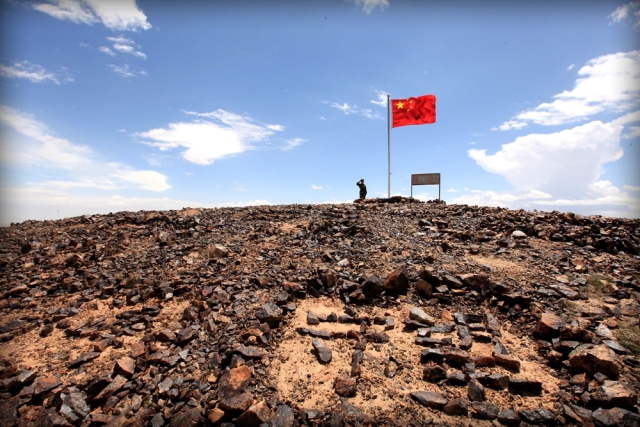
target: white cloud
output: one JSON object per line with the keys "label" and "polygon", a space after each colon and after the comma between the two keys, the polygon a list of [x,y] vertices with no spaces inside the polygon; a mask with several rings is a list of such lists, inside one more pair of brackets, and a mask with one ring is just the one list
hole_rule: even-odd
{"label": "white cloud", "polygon": [[461,191],[453,188],[449,188],[451,189],[447,189],[446,191],[452,193],[456,193]]}
{"label": "white cloud", "polygon": [[371,100],[370,102],[381,107],[387,107],[387,92],[375,89],[374,90],[378,98],[377,100]]}
{"label": "white cloud", "polygon": [[335,102],[331,104],[331,107],[336,108],[340,110],[345,114],[347,115],[358,112],[356,106],[350,106],[346,103],[345,103],[341,105]]}
{"label": "white cloud", "polygon": [[[187,148],[181,154],[184,159],[190,162],[201,165],[210,165],[216,160],[257,148],[257,143],[265,141],[274,133],[276,128],[283,128],[278,125],[263,125],[255,124],[251,118],[239,115],[219,109],[210,113],[184,112],[189,115],[196,116],[200,118],[191,122],[170,123],[166,128],[156,128],[145,132],[135,133],[134,136],[144,139],[143,143],[165,151],[180,147]],[[285,149],[291,148],[302,143],[303,139],[295,138],[288,141]]]}
{"label": "white cloud", "polygon": [[115,53],[108,47],[103,46],[98,49],[102,52],[111,56],[115,56]]}
{"label": "white cloud", "polygon": [[115,43],[113,47],[115,50],[145,59],[147,58],[146,54],[143,53],[134,49],[134,47],[129,45]]}
{"label": "white cloud", "polygon": [[473,141],[468,144],[470,145],[476,145],[476,143],[477,142]]}
{"label": "white cloud", "polygon": [[0,64],[0,75],[9,78],[24,78],[32,82],[39,83],[50,81],[59,84],[61,79],[64,81],[73,81],[73,78],[67,77],[63,78],[56,74],[48,71],[39,65],[33,64],[27,61],[23,61],[21,62],[14,62],[13,65],[4,65]]}
{"label": "white cloud", "polygon": [[11,141],[11,135],[3,135],[2,139],[6,147],[1,160],[9,164],[26,164],[49,170],[63,173],[68,179],[64,180],[50,180],[31,184],[32,187],[63,190],[74,188],[95,188],[105,190],[131,188],[157,192],[161,192],[170,188],[166,176],[152,170],[137,170],[118,163],[108,163],[97,160],[95,154],[88,146],[74,144],[67,140],[50,135],[45,125],[29,115],[9,107],[0,105],[0,124],[36,142]]}
{"label": "white cloud", "polygon": [[286,146],[282,147],[282,151],[287,151],[292,149],[304,143],[307,140],[300,138],[295,138],[285,141]]}
{"label": "white cloud", "polygon": [[382,10],[389,6],[389,0],[353,0],[357,6],[361,6],[364,12],[368,14],[372,12],[377,6]]}
{"label": "white cloud", "polygon": [[624,185],[623,188],[624,189],[629,191],[640,192],[640,186],[638,186]]}
{"label": "white cloud", "polygon": [[554,96],[555,100],[550,103],[543,103],[533,109],[519,113],[515,118],[503,123],[498,129],[503,130],[518,129],[529,123],[544,125],[555,125],[574,122],[583,120],[592,115],[605,112],[622,112],[637,104],[640,93],[640,50],[631,52],[606,55],[591,60],[578,71],[578,79],[573,90],[563,92]]}
{"label": "white cloud", "polygon": [[134,70],[130,68],[128,64],[123,65],[125,66],[120,66],[113,64],[108,64],[109,67],[117,74],[123,77],[127,78],[132,77],[143,76],[147,75],[146,71],[142,70]]}
{"label": "white cloud", "polygon": [[369,109],[360,109],[355,105],[350,105],[346,103],[340,104],[334,102],[330,106],[342,111],[345,115],[354,114],[358,114],[370,119],[379,119],[383,118],[379,112],[374,112]]}
{"label": "white cloud", "polygon": [[572,70],[575,66],[575,64],[572,64],[568,66],[567,69],[568,71]]}
{"label": "white cloud", "polygon": [[138,8],[134,0],[49,0],[45,3],[40,3],[32,5],[34,9],[47,14],[55,18],[63,20],[69,20],[75,23],[92,25],[95,23],[101,22],[104,26],[112,30],[135,31],[142,29],[146,30],[151,28],[144,13]]}
{"label": "white cloud", "polygon": [[376,119],[383,118],[379,112],[373,112],[372,110],[368,109],[361,109],[360,112],[361,115],[367,118],[374,119]]}
{"label": "white cloud", "polygon": [[28,188],[0,187],[0,199],[4,201],[0,206],[0,226],[7,226],[12,222],[20,222],[28,219],[43,220],[57,219],[88,214],[104,214],[121,211],[158,210],[175,210],[187,207],[200,207],[200,203],[194,201],[174,199],[166,197],[159,198],[131,197],[117,195],[105,196],[88,196],[84,194],[75,194],[60,190],[47,188]]}
{"label": "white cloud", "polygon": [[243,187],[243,185],[237,182],[236,181],[236,185],[232,190],[232,191],[241,192],[247,192],[248,190]]}
{"label": "white cloud", "polygon": [[635,20],[635,27],[640,26],[640,1],[635,1],[624,5],[620,6],[613,11],[608,17],[611,24],[616,23],[620,23],[628,17],[630,12],[632,12],[634,16]]}
{"label": "white cloud", "polygon": [[631,126],[629,129],[630,131],[622,137],[625,139],[629,139],[634,138],[640,136],[640,126]]}
{"label": "white cloud", "polygon": [[516,138],[514,142],[502,145],[502,149],[493,155],[487,155],[486,150],[470,149],[467,153],[486,171],[505,176],[506,181],[523,191],[538,190],[550,193],[557,197],[567,197],[585,192],[588,185],[599,178],[604,164],[622,158],[623,152],[619,144],[622,125],[609,123],[605,124],[599,121],[594,121],[587,124],[550,134],[532,134]]}
{"label": "white cloud", "polygon": [[266,125],[267,128],[274,131],[282,131],[284,130],[284,126],[280,125]]}
{"label": "white cloud", "polygon": [[310,185],[312,189],[317,190],[322,190],[323,188],[323,187],[318,185],[312,184]]}

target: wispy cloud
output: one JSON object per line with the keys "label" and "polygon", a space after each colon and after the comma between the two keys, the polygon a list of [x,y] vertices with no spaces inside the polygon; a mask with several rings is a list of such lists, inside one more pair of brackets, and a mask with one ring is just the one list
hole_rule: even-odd
{"label": "wispy cloud", "polygon": [[302,144],[307,140],[300,138],[294,138],[285,141],[285,144],[282,148],[283,151],[287,151],[292,149]]}
{"label": "wispy cloud", "polygon": [[138,50],[137,51],[138,45],[131,39],[121,35],[117,37],[107,37],[107,41],[108,40],[113,43],[112,48],[106,47],[104,46],[99,48],[100,51],[107,54],[111,56],[115,56],[114,50],[118,52],[130,55],[144,59],[148,56],[142,52]]}
{"label": "wispy cloud", "polygon": [[376,93],[378,99],[376,100],[371,100],[370,102],[381,107],[386,107],[387,105],[387,92],[375,89],[374,90]]}
{"label": "wispy cloud", "polygon": [[316,185],[315,184],[311,184],[310,187],[315,190],[322,190],[323,188],[322,186]]}
{"label": "wispy cloud", "polygon": [[127,63],[121,66],[113,64],[107,65],[117,74],[123,77],[127,78],[147,75],[147,72],[143,70],[135,70],[131,69]]}
{"label": "wispy cloud", "polygon": [[341,110],[344,114],[348,115],[354,113],[358,111],[355,105],[351,106],[346,103],[340,104],[334,102],[334,103],[331,104],[331,107]]}
{"label": "wispy cloud", "polygon": [[543,103],[533,109],[522,112],[515,117],[494,129],[504,130],[517,129],[524,127],[529,123],[544,125],[557,125],[584,120],[597,113],[610,112],[623,112],[637,104],[640,93],[640,50],[631,52],[606,55],[591,60],[578,71],[578,78],[572,91],[563,92],[554,96],[555,100],[549,103]]}
{"label": "wispy cloud", "polygon": [[363,11],[369,14],[377,7],[378,7],[382,10],[389,6],[389,0],[353,0],[356,5],[362,7]]}
{"label": "wispy cloud", "polygon": [[350,105],[346,103],[340,104],[335,102],[331,104],[331,107],[335,108],[341,111],[346,115],[355,114],[371,119],[380,119],[384,117],[378,112],[375,112],[370,109],[362,109],[357,107],[357,105]]}
{"label": "wispy cloud", "polygon": [[146,30],[151,28],[151,24],[148,23],[146,15],[138,8],[134,0],[49,0],[43,3],[32,4],[34,9],[61,20],[68,20],[75,23],[92,25],[95,23],[101,23],[106,27],[112,30],[123,31],[131,31]]}
{"label": "wispy cloud", "polygon": [[23,78],[35,83],[52,82],[59,85],[61,82],[70,82],[74,80],[71,76],[65,76],[48,71],[39,65],[25,61],[21,62],[14,62],[13,65],[4,65],[0,64],[0,75],[9,78]]}
{"label": "wispy cloud", "polygon": [[640,1],[636,1],[620,6],[613,11],[608,17],[611,24],[615,23],[619,23],[625,20],[631,14],[633,14],[634,26],[636,27],[640,26]]}
{"label": "wispy cloud", "polygon": [[[270,136],[284,127],[277,125],[265,125],[256,123],[252,118],[235,114],[219,109],[212,112],[204,113],[184,111],[187,115],[196,117],[194,121],[170,123],[167,127],[154,129],[144,132],[135,133],[134,136],[142,139],[142,143],[159,148],[162,152],[178,148],[187,148],[181,154],[184,159],[192,163],[203,165],[208,165],[220,159],[258,148],[260,143],[267,143]],[[283,150],[290,149],[300,144],[305,140],[298,138],[294,138],[287,141]]]}
{"label": "wispy cloud", "polygon": [[[85,145],[74,144],[66,139],[52,136],[45,125],[30,115],[0,104],[0,124],[28,138],[35,143],[12,142],[6,143],[7,151],[1,160],[10,164],[26,164],[61,173],[67,179],[59,179],[32,183],[32,187],[61,189],[80,188],[114,189],[131,188],[157,192],[161,192],[171,188],[165,175],[152,170],[138,170],[122,164],[113,162],[104,162],[97,159],[92,149]],[[9,135],[3,139],[12,139]]]}

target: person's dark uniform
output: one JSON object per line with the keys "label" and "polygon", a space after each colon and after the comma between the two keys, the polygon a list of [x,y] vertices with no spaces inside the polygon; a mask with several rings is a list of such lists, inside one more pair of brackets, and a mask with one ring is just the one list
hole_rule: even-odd
{"label": "person's dark uniform", "polygon": [[366,197],[367,191],[366,186],[364,183],[364,179],[362,179],[356,183],[360,190],[359,198],[361,199],[365,199]]}

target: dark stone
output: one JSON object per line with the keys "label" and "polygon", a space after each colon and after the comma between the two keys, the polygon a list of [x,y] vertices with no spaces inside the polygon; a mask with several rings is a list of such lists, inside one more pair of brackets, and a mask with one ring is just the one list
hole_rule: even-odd
{"label": "dark stone", "polygon": [[493,389],[499,390],[503,390],[507,388],[509,384],[509,376],[497,373],[484,377],[481,381],[484,385]]}
{"label": "dark stone", "polygon": [[439,409],[445,406],[448,402],[447,398],[441,394],[436,392],[422,391],[415,391],[410,393],[410,396],[415,400],[421,404],[425,406]]}
{"label": "dark stone", "polygon": [[541,316],[540,320],[536,325],[533,332],[535,336],[541,338],[545,338],[558,337],[565,323],[562,319],[553,313],[549,312],[544,312]]}
{"label": "dark stone", "polygon": [[0,402],[0,425],[8,427],[13,427],[18,426],[19,421],[17,409],[18,408],[19,400],[17,396],[1,401]]}
{"label": "dark stone", "polygon": [[450,400],[444,407],[443,410],[446,414],[451,415],[467,415],[468,411],[468,404],[464,399],[460,398]]}
{"label": "dark stone", "polygon": [[317,325],[321,322],[320,321],[316,315],[310,310],[308,312],[306,322],[307,320],[307,324],[312,325]]}
{"label": "dark stone", "polygon": [[36,396],[40,396],[62,384],[61,380],[54,376],[44,377],[42,376],[35,379],[35,385],[33,394]]}
{"label": "dark stone", "polygon": [[500,366],[502,366],[514,372],[520,372],[520,361],[515,358],[511,356],[497,353],[495,353],[494,356],[495,362]]}
{"label": "dark stone", "polygon": [[520,419],[516,412],[512,409],[502,410],[498,415],[498,421],[502,424],[510,426],[515,426],[520,424]]}
{"label": "dark stone", "polygon": [[547,409],[543,408],[535,408],[537,409],[525,410],[519,411],[519,416],[525,421],[531,424],[539,424],[543,425],[548,426],[556,425],[557,421],[557,417],[554,413]]}
{"label": "dark stone", "polygon": [[356,390],[357,383],[355,378],[346,376],[342,375],[337,377],[334,383],[334,389],[337,394],[344,397],[351,397],[355,396],[357,389]]}
{"label": "dark stone", "polygon": [[256,313],[256,318],[262,322],[271,323],[276,323],[283,319],[282,318],[283,310],[274,303],[269,302],[264,304]]}
{"label": "dark stone", "polygon": [[447,375],[447,379],[449,384],[453,386],[462,386],[467,385],[470,379],[468,375],[460,371],[455,371]]}
{"label": "dark stone", "polygon": [[599,426],[614,427],[637,427],[640,423],[640,415],[621,408],[615,408],[609,409],[597,408],[592,414],[593,419],[597,422]]}
{"label": "dark stone", "polygon": [[243,393],[250,382],[252,378],[251,371],[249,367],[243,365],[232,369],[228,371],[224,371],[220,377],[218,383],[218,398],[222,400],[223,399],[235,396]]}
{"label": "dark stone", "polygon": [[201,418],[201,414],[199,410],[195,408],[192,408],[173,415],[169,424],[169,427],[192,427],[196,426],[199,422]]}
{"label": "dark stone", "polygon": [[410,311],[409,316],[410,320],[413,320],[422,324],[428,326],[434,325],[436,320],[433,317],[426,313],[418,307],[413,307]]}
{"label": "dark stone", "polygon": [[376,275],[372,275],[363,283],[362,287],[362,291],[365,295],[370,296],[378,296],[384,289],[383,281]]}
{"label": "dark stone", "polygon": [[327,364],[331,362],[332,358],[332,351],[327,347],[319,340],[313,338],[312,343],[316,356],[319,362],[323,364]]}
{"label": "dark stone", "polygon": [[292,410],[290,406],[284,405],[279,405],[276,409],[274,417],[270,421],[271,427],[293,427],[295,418]]}
{"label": "dark stone", "polygon": [[98,357],[102,353],[96,352],[88,352],[81,354],[78,358],[68,364],[68,367],[72,369],[75,368],[79,367],[81,365]]}
{"label": "dark stone", "polygon": [[485,391],[482,385],[477,379],[473,378],[470,381],[468,385],[468,393],[467,391],[468,396],[471,401],[477,401],[477,402],[485,400]]}
{"label": "dark stone", "polygon": [[409,287],[408,271],[403,267],[391,272],[384,281],[383,284],[385,290],[393,292],[400,292],[404,291]]}
{"label": "dark stone", "polygon": [[444,357],[441,350],[437,348],[429,348],[422,351],[420,358],[421,363],[428,363],[432,361],[436,363],[442,363]]}
{"label": "dark stone", "polygon": [[467,363],[471,363],[472,361],[470,357],[466,351],[454,348],[448,348],[443,351],[443,355],[446,361],[449,363],[455,364],[461,366]]}
{"label": "dark stone", "polygon": [[447,378],[447,371],[439,365],[432,365],[424,368],[423,373],[423,378],[425,381],[434,382]]}
{"label": "dark stone", "polygon": [[473,344],[473,340],[471,336],[467,335],[459,341],[458,346],[463,350],[470,350]]}
{"label": "dark stone", "polygon": [[516,378],[510,377],[508,388],[511,393],[520,395],[525,396],[540,396],[542,393],[542,383],[539,381],[521,378]]}
{"label": "dark stone", "polygon": [[231,397],[225,399],[219,402],[219,406],[222,410],[226,411],[243,412],[247,410],[252,404],[254,399],[254,395],[250,392],[246,392],[241,394]]}
{"label": "dark stone", "polygon": [[499,407],[492,403],[485,401],[480,402],[470,402],[474,410],[475,411],[473,415],[475,418],[487,420],[492,420],[497,418],[499,413]]}

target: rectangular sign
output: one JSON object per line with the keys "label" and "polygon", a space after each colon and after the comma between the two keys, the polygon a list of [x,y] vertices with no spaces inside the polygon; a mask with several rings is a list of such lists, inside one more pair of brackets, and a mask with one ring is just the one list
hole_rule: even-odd
{"label": "rectangular sign", "polygon": [[440,173],[430,173],[428,174],[411,174],[411,185],[440,185]]}

